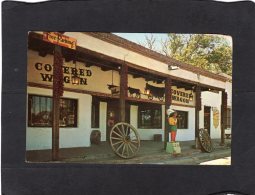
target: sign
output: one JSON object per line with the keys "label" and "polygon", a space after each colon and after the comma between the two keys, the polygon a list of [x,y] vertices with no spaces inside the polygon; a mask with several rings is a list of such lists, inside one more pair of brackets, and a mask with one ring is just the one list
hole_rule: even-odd
{"label": "sign", "polygon": [[219,110],[217,108],[213,108],[213,124],[215,128],[218,128],[219,124]]}
{"label": "sign", "polygon": [[177,88],[176,86],[172,86],[171,90],[172,96],[172,102],[175,103],[186,105],[189,105],[194,106],[195,104],[195,96],[194,92],[190,90],[186,90],[181,88]]}
{"label": "sign", "polygon": [[43,40],[57,45],[69,48],[75,50],[76,48],[77,40],[73,38],[67,36],[57,32],[43,32]]}
{"label": "sign", "polygon": [[[91,77],[92,75],[92,71],[89,69],[80,68],[70,67],[64,64],[62,68],[64,70],[62,70],[64,75],[63,80],[64,83],[71,83],[71,79],[72,75],[78,75],[79,77],[79,84],[82,85],[87,85],[87,77]],[[40,75],[41,81],[46,82],[53,82],[53,65],[47,63],[37,62],[34,64],[34,68]]]}

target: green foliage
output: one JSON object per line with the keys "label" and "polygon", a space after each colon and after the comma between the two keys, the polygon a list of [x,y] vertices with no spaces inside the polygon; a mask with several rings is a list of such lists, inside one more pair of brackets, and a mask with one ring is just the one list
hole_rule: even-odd
{"label": "green foliage", "polygon": [[184,35],[186,34],[168,34],[168,39],[165,43],[165,54],[176,59],[193,65],[216,73],[222,72],[231,75],[232,73],[232,48],[223,36],[216,35],[200,34]]}
{"label": "green foliage", "polygon": [[[220,35],[204,34],[168,34],[168,38],[165,40],[161,40],[161,49],[159,52],[163,54],[173,58],[187,63],[210,71],[216,73],[225,73],[232,76],[232,48],[227,40],[225,36]],[[148,46],[148,42],[152,43],[147,37],[146,41]],[[154,38],[153,42],[155,42]]]}

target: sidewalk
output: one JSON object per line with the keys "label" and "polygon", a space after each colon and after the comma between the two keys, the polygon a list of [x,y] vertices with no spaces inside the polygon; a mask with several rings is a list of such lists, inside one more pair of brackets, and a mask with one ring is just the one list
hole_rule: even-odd
{"label": "sidewalk", "polygon": [[[194,149],[194,141],[190,141],[180,142],[182,153],[175,157],[170,154],[165,152],[163,148],[163,142],[145,141],[141,141],[141,146],[139,151],[135,157],[131,159],[123,159],[115,155],[111,148],[110,144],[107,142],[103,142],[99,145],[93,145],[90,147],[74,148],[60,149],[60,162],[71,163],[82,163],[105,164],[168,164],[191,165],[195,165],[207,161],[231,156],[230,140],[225,140],[225,146],[219,146],[220,140],[213,140],[213,142],[215,149],[212,153],[204,153],[199,149]],[[51,150],[41,150],[39,151],[27,151],[27,162],[51,162]]]}

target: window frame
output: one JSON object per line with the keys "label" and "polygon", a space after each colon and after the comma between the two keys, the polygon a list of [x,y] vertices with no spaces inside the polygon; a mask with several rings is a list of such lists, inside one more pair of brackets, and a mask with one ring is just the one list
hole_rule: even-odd
{"label": "window frame", "polygon": [[[100,101],[97,97],[93,96],[92,95],[91,110],[91,128],[100,128]],[[97,120],[95,119],[95,122],[94,124],[93,119],[94,121],[93,113],[93,109],[94,105],[96,107],[95,110],[95,114],[96,116],[98,114],[98,118],[97,116],[94,117],[96,118],[97,117],[98,119]]]}
{"label": "window frame", "polygon": [[183,112],[183,113],[187,113],[186,126],[187,127],[182,128],[178,127],[178,123],[179,119],[177,117],[177,129],[186,130],[184,129],[189,129],[189,111],[177,110],[176,109],[177,115],[178,117],[178,113]]}
{"label": "window frame", "polygon": [[[145,104],[139,104],[138,107],[137,116],[138,114],[137,120],[138,118],[137,122],[137,125],[138,129],[162,129],[162,107],[161,105]],[[154,116],[155,114],[155,110],[159,110],[160,112],[160,125],[158,126],[142,126],[141,121],[141,116],[140,114],[142,109],[145,110],[145,109],[148,110],[154,111]]]}
{"label": "window frame", "polygon": [[[31,115],[31,110],[32,106],[29,101],[31,99],[29,98],[35,96],[39,97],[50,98],[53,104],[53,97],[48,95],[32,94],[28,94],[27,99],[27,127],[36,128],[52,128],[52,124],[48,126],[41,126],[35,125],[31,125],[31,122],[29,122],[29,120],[31,121],[30,115]],[[79,112],[78,114],[79,103],[78,99],[65,97],[63,97],[59,99],[70,100],[74,100],[76,103],[76,109],[75,107],[76,113],[74,126],[61,126],[59,123],[59,128],[78,128],[78,120]],[[51,114],[53,111],[53,106],[51,108]]]}

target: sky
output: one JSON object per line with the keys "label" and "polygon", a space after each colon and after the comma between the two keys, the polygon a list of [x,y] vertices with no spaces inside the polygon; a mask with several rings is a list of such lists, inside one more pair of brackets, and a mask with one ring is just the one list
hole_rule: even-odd
{"label": "sky", "polygon": [[[139,44],[140,43],[145,43],[146,39],[145,38],[146,35],[149,36],[152,34],[150,33],[112,33],[114,34],[131,41]],[[167,34],[165,33],[153,33],[153,36],[158,40],[155,45],[156,49],[159,50],[160,50],[160,40],[162,40],[163,38],[163,40],[167,38]]]}
{"label": "sky", "polygon": [[[146,41],[145,37],[146,35],[150,37],[151,35],[152,34],[153,34],[153,37],[155,37],[157,41],[156,40],[155,46],[157,51],[158,51],[162,50],[159,48],[161,47],[160,40],[164,40],[167,39],[167,33],[116,33],[112,33],[114,34],[121,37],[133,42],[134,42],[139,44],[147,42]],[[232,40],[231,36],[221,35],[219,36],[222,36],[228,41],[230,46],[232,46]]]}

